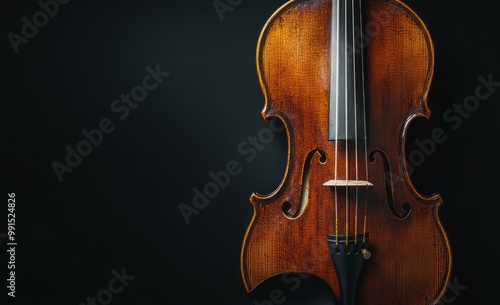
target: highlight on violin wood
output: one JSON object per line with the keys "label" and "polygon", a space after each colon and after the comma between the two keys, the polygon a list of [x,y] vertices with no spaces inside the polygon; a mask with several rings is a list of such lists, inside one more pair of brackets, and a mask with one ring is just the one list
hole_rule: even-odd
{"label": "highlight on violin wood", "polygon": [[[262,115],[265,120],[275,117],[283,121],[288,139],[287,164],[280,186],[270,194],[253,193],[250,198],[254,213],[242,242],[240,262],[243,284],[251,297],[279,283],[286,284],[290,274],[303,275],[299,279],[309,278],[311,284],[332,297],[331,304],[351,305],[376,304],[434,305],[438,303],[446,288],[452,266],[452,256],[448,238],[439,218],[439,209],[442,203],[441,195],[424,196],[415,188],[408,173],[406,155],[407,130],[416,117],[427,118],[432,114],[426,103],[434,67],[434,50],[431,38],[422,20],[404,3],[392,0],[292,0],[280,7],[264,25],[257,44],[256,59],[258,76],[264,97]],[[314,303],[314,294],[307,297],[308,302]]]}

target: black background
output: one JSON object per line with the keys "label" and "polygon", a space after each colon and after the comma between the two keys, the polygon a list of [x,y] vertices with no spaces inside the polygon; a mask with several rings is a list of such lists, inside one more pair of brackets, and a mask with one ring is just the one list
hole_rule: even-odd
{"label": "black background", "polygon": [[[236,147],[268,126],[259,114],[264,103],[255,68],[255,49],[258,36],[265,22],[285,0],[245,0],[220,18],[209,0],[171,1],[72,1],[62,7],[16,55],[7,37],[9,31],[20,35],[23,15],[30,19],[40,8],[36,1],[3,0],[0,8],[2,31],[0,134],[2,157],[2,219],[6,219],[8,192],[16,192],[16,236],[19,243],[16,254],[16,304],[79,304],[106,287],[114,270],[136,276],[124,290],[113,297],[112,304],[249,304],[239,272],[239,254],[242,238],[252,215],[248,197],[252,192],[269,193],[279,185],[285,166],[286,143],[281,132],[249,163]],[[414,140],[429,138],[433,129],[442,128],[448,136],[414,173],[414,183],[423,194],[441,193],[444,201],[440,213],[453,249],[454,261],[451,279],[468,288],[460,290],[453,304],[483,304],[495,299],[497,278],[493,270],[497,251],[494,195],[498,160],[494,149],[499,93],[495,92],[454,131],[443,119],[443,113],[474,93],[480,75],[500,81],[498,34],[498,5],[493,1],[444,1],[414,0],[407,2],[424,21],[433,39],[435,48],[435,72],[428,100],[432,113],[430,120],[418,120],[410,127],[407,152],[415,149]],[[110,118],[116,127],[76,168],[59,182],[51,166],[54,161],[64,163],[67,145],[74,147],[85,138],[80,131],[96,128],[102,118]],[[239,162],[241,170],[187,226],[178,208],[179,203],[191,204],[194,188],[202,188],[213,180],[208,173],[222,171],[231,159]],[[124,121],[110,110],[111,102],[141,83],[148,65],[170,73]],[[7,271],[6,240],[2,239],[0,269],[3,284]],[[0,225],[0,233],[6,233],[6,225]],[[391,240],[396,245],[405,241]]]}

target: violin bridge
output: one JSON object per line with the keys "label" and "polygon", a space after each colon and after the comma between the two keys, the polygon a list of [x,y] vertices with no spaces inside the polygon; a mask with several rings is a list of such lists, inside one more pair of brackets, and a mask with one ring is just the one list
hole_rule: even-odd
{"label": "violin bridge", "polygon": [[322,185],[327,186],[341,186],[350,187],[348,186],[357,187],[362,186],[369,187],[373,186],[373,184],[367,181],[359,180],[329,180]]}

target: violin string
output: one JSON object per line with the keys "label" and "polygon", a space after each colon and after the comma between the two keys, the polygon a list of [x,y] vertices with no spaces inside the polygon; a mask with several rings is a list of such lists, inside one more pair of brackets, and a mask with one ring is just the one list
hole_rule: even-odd
{"label": "violin string", "polygon": [[345,167],[346,165],[345,174],[346,187],[345,190],[345,201],[346,205],[345,209],[346,221],[345,227],[346,233],[345,232],[346,240],[346,246],[348,246],[349,224],[349,206],[348,202],[349,198],[349,187],[348,183],[349,175],[349,159],[348,155],[349,151],[348,144],[348,101],[349,97],[348,84],[348,35],[348,21],[347,10],[348,0],[345,0],[344,5],[344,24],[345,28],[344,33],[344,54],[345,82],[344,86],[345,90]]}
{"label": "violin string", "polygon": [[[336,126],[335,130],[336,134],[335,139],[335,163],[334,176],[335,182],[338,178],[337,174],[338,168],[338,145],[339,111],[339,92],[338,88],[340,87],[339,64],[336,64],[336,83],[337,81],[336,100],[335,104],[336,106],[336,115],[335,122]],[[338,217],[338,196],[337,185],[336,182],[334,188],[335,198],[335,225],[336,245],[338,248],[339,238],[339,231],[338,224],[339,226]],[[331,58],[331,60],[335,60],[339,61],[340,57],[338,53],[339,53],[340,33],[340,24],[338,16],[336,19],[336,58]],[[337,5],[336,12],[332,12],[332,14],[338,13],[340,9],[340,1],[338,0],[336,2]]]}
{"label": "violin string", "polygon": [[[354,83],[354,94],[353,98],[354,102],[354,129],[355,137],[354,135],[355,153],[355,176],[356,182],[360,181],[359,180],[358,171],[358,135],[357,130],[358,126],[357,117],[357,95],[356,68],[356,55],[355,26],[355,0],[352,0],[352,26],[353,30],[352,45],[353,67]],[[355,246],[357,243],[357,237],[356,239],[358,228],[358,195],[359,187],[357,182],[356,184],[355,192],[355,211],[354,226]]]}
{"label": "violin string", "polygon": [[[367,144],[368,138],[367,131],[366,108],[365,86],[364,69],[364,45],[360,46],[361,54],[361,75],[362,89],[363,111],[363,117],[364,139],[364,144],[365,166],[365,175],[366,181],[369,181],[368,172],[368,153]],[[365,189],[363,227],[363,243],[367,242],[366,241],[367,221],[368,190],[368,186],[366,186]],[[359,0],[360,14],[360,40],[361,44],[364,40],[363,33],[363,11],[362,0]]]}

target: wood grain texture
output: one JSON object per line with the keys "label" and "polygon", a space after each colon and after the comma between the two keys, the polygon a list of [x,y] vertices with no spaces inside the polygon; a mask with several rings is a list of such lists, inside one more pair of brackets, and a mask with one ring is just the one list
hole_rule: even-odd
{"label": "wood grain texture", "polygon": [[[274,192],[266,195],[253,194],[250,199],[254,209],[254,214],[243,241],[241,252],[241,271],[247,292],[271,275],[289,272],[304,272],[314,274],[327,281],[338,298],[339,294],[338,282],[325,237],[332,233],[346,234],[345,222],[349,224],[349,234],[361,233],[363,226],[361,214],[355,219],[356,202],[352,193],[346,201],[346,192],[322,185],[329,180],[354,178],[356,166],[361,177],[374,184],[368,193],[367,230],[370,234],[369,249],[373,255],[364,268],[358,289],[358,304],[382,304],[421,305],[437,303],[448,282],[452,261],[450,246],[438,215],[441,198],[438,194],[426,198],[418,193],[409,178],[404,157],[407,127],[416,116],[430,116],[426,100],[433,73],[433,48],[431,39],[423,23],[409,7],[397,1],[377,0],[365,0],[365,28],[368,40],[364,49],[367,105],[368,153],[379,151],[368,164],[368,177],[365,177],[365,154],[355,150],[352,142],[347,148],[345,142],[328,141],[328,124],[331,11],[331,0],[289,1],[273,15],[263,29],[257,47],[257,69],[265,100],[262,116],[267,120],[276,116],[284,122],[288,138],[288,160],[282,182]],[[401,220],[389,210],[386,186],[386,169],[382,159],[383,155],[387,157],[396,212],[403,215],[403,203],[409,203],[412,211]],[[283,203],[291,204],[288,213],[283,212]],[[347,219],[345,206],[349,207],[350,215]],[[350,170],[346,176],[346,163]],[[302,190],[307,186],[308,192]]]}

